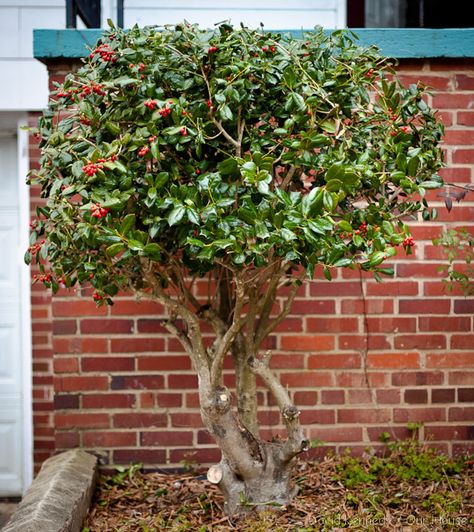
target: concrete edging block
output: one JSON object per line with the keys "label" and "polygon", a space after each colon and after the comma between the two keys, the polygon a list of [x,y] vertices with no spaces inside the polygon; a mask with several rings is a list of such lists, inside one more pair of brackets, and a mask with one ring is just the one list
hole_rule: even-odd
{"label": "concrete edging block", "polygon": [[78,449],[74,449],[54,456],[44,462],[39,473],[25,494],[12,517],[1,532],[79,532],[89,507],[96,482],[97,472],[97,457]]}

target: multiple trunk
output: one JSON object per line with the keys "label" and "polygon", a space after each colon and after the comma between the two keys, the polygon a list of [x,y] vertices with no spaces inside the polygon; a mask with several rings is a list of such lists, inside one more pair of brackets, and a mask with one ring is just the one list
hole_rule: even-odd
{"label": "multiple trunk", "polygon": [[[207,306],[199,303],[179,272],[180,265],[176,265],[175,275],[165,272],[174,285],[174,292],[164,289],[160,279],[165,275],[144,259],[142,264],[146,283],[152,291],[152,296],[164,305],[170,317],[162,325],[177,336],[188,353],[198,377],[202,420],[222,452],[221,462],[209,469],[208,480],[217,485],[224,495],[226,513],[232,514],[289,504],[295,493],[290,481],[293,458],[309,448],[298,420],[299,411],[293,404],[287,391],[269,367],[271,355],[269,351],[259,356],[261,343],[287,314],[299,285],[297,279],[276,317],[272,312],[279,286],[289,282],[289,269],[279,262],[257,276],[253,270],[247,278],[237,272],[223,267],[218,278],[213,280],[215,291]],[[258,434],[256,377],[261,379],[278,404],[287,432],[287,439],[270,442],[263,442]],[[230,354],[233,358],[235,371],[237,404],[233,406],[230,393],[223,385],[223,372],[224,358]],[[214,343],[209,347],[205,346],[201,331],[202,321],[211,327],[215,335]],[[150,297],[149,291],[142,294]]]}

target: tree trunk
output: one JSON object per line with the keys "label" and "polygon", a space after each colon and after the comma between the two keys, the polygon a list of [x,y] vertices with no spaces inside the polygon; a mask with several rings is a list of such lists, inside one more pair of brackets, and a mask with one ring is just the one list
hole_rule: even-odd
{"label": "tree trunk", "polygon": [[240,333],[232,346],[232,355],[235,369],[237,405],[238,412],[243,424],[254,436],[258,437],[257,406],[257,396],[256,377],[249,366],[248,361],[253,354],[248,354],[245,349],[245,343]]}
{"label": "tree trunk", "polygon": [[[291,487],[291,475],[293,459],[300,452],[307,449],[308,442],[302,437],[302,432],[298,432],[298,440],[290,438],[286,441],[264,442],[249,431],[241,422],[238,415],[232,413],[230,393],[224,388],[220,388],[201,397],[201,411],[203,420],[222,451],[222,458],[220,463],[211,467],[208,473],[208,480],[219,487],[225,497],[225,510],[228,515],[242,514],[254,509],[259,510],[284,506],[292,500],[297,490]],[[283,414],[284,419],[296,419],[299,412],[293,407]]]}

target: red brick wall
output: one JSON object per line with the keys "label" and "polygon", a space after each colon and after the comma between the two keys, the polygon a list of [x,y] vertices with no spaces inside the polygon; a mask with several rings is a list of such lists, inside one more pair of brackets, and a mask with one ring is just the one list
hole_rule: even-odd
{"label": "red brick wall", "polygon": [[[412,256],[400,256],[395,262],[396,277],[379,285],[367,275],[361,280],[356,272],[342,270],[334,281],[316,281],[301,288],[292,314],[269,341],[275,354],[271,362],[285,384],[289,385],[310,437],[325,440],[325,449],[341,450],[349,446],[359,449],[376,442],[384,430],[396,436],[406,436],[408,422],[423,422],[422,436],[448,453],[473,452],[474,382],[473,298],[466,299],[458,293],[445,293],[438,268],[444,257],[430,242],[446,227],[469,226],[474,230],[474,193],[470,195],[449,213],[440,204],[438,221],[411,225],[417,243]],[[41,461],[53,447],[58,450],[79,446],[101,455],[104,464],[118,464],[139,461],[153,466],[178,465],[183,460],[205,463],[218,460],[219,454],[201,424],[196,393],[196,379],[178,342],[158,325],[163,309],[149,302],[136,303],[125,294],[117,298],[114,307],[96,309],[90,297],[64,293],[52,299],[41,287],[33,287],[35,430],[36,460]],[[445,180],[456,183],[474,182],[474,72],[470,63],[459,61],[404,61],[398,71],[407,83],[421,80],[436,90],[432,100],[447,127]],[[270,397],[263,390],[259,394],[261,419],[266,437],[281,431],[279,414]],[[54,76],[61,78],[65,65],[55,65]],[[38,152],[31,146],[32,165]],[[232,384],[231,369],[225,378]],[[54,412],[52,397],[54,381]]]}

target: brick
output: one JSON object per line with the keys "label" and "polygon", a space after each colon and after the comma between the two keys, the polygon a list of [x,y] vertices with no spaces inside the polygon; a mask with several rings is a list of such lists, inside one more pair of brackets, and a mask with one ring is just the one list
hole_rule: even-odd
{"label": "brick", "polygon": [[473,402],[474,404],[474,388],[461,388],[459,389],[458,390],[458,401],[461,402]]}
{"label": "brick", "polygon": [[386,297],[391,296],[397,296],[418,295],[418,283],[411,281],[407,281],[403,282],[399,281],[387,281],[380,283],[367,283],[367,296],[382,296]]}
{"label": "brick", "polygon": [[135,432],[100,431],[98,432],[84,432],[82,438],[84,448],[85,447],[99,448],[116,447],[124,447],[135,446],[137,441],[137,436]]}
{"label": "brick", "polygon": [[317,404],[318,398],[318,393],[315,391],[296,391],[293,395],[293,401],[296,406],[313,406]]}
{"label": "brick", "polygon": [[82,408],[87,409],[109,409],[130,408],[135,405],[135,395],[129,394],[109,393],[104,394],[84,394],[82,397]]}
{"label": "brick", "polygon": [[55,378],[55,391],[74,391],[97,390],[108,390],[108,376],[62,376]]}
{"label": "brick", "polygon": [[134,389],[138,390],[147,389],[164,389],[164,377],[161,375],[128,375],[124,376],[114,375],[111,380],[111,390],[130,389]]}
{"label": "brick", "polygon": [[474,349],[474,334],[464,334],[462,335],[452,335],[451,340],[451,348],[456,349]]}
{"label": "brick", "polygon": [[107,428],[109,425],[109,417],[107,413],[56,413],[54,417],[54,424],[57,429],[70,429],[93,428]]}
{"label": "brick", "polygon": [[441,335],[426,335],[418,334],[416,335],[403,335],[395,337],[395,349],[412,349],[416,348],[425,349],[446,349],[446,338]]}
{"label": "brick", "polygon": [[109,372],[132,371],[134,370],[134,358],[130,357],[112,357],[108,356],[106,357],[85,357],[81,359],[81,367],[83,372]]}
{"label": "brick", "polygon": [[474,444],[470,442],[469,443],[465,443],[453,444],[452,447],[452,455],[455,457],[459,456],[463,456],[467,457],[472,456],[473,453],[474,455]]}
{"label": "brick", "polygon": [[283,386],[287,386],[291,389],[298,388],[305,388],[327,386],[332,386],[332,374],[329,372],[311,372],[301,372],[281,373],[280,380]]}
{"label": "brick", "polygon": [[474,299],[463,299],[461,300],[455,300],[454,303],[454,313],[457,314],[474,314]]}
{"label": "brick", "polygon": [[471,169],[468,167],[452,167],[448,168],[444,168],[440,169],[438,173],[439,173],[444,180],[450,182],[458,182],[465,183],[471,181]]}
{"label": "brick", "polygon": [[168,388],[173,389],[197,389],[198,385],[198,379],[196,375],[192,374],[176,374],[168,376]]}
{"label": "brick", "polygon": [[299,351],[317,351],[332,350],[335,344],[333,336],[322,335],[312,336],[308,335],[302,336],[285,335],[280,337],[280,346],[282,350]]}
{"label": "brick", "polygon": [[79,409],[79,395],[67,394],[54,394],[54,410],[75,409]]}
{"label": "brick", "polygon": [[170,463],[176,463],[189,462],[199,464],[210,464],[219,462],[221,457],[221,453],[219,449],[214,447],[215,448],[206,448],[196,449],[192,448],[188,449],[178,449],[170,451]]}
{"label": "brick", "polygon": [[334,410],[326,410],[322,409],[314,410],[310,410],[302,409],[300,415],[300,421],[303,425],[320,424],[334,424],[336,419],[335,412]]}
{"label": "brick", "polygon": [[321,400],[322,404],[344,404],[345,400],[344,394],[344,390],[323,390],[321,393]]}
{"label": "brick", "polygon": [[314,429],[310,429],[309,434],[311,439],[318,439],[328,443],[337,442],[360,442],[363,438],[362,428],[354,426],[355,427],[334,427],[336,428],[319,427]]}
{"label": "brick", "polygon": [[166,456],[164,450],[125,449],[113,450],[113,462],[116,464],[125,464],[138,463],[151,464],[155,466],[161,466],[165,464]]}
{"label": "brick", "polygon": [[389,299],[370,299],[365,302],[359,299],[350,299],[341,301],[341,312],[344,314],[355,314],[360,315],[365,312],[368,314],[389,314],[393,312],[393,301]]}
{"label": "brick", "polygon": [[453,407],[448,409],[448,413],[449,421],[474,421],[474,407]]}
{"label": "brick", "polygon": [[349,354],[345,355],[333,354],[328,355],[320,354],[318,355],[309,355],[307,365],[308,369],[320,369],[343,368],[355,369],[361,367],[360,354]]}
{"label": "brick", "polygon": [[163,353],[158,356],[142,356],[137,359],[138,371],[152,371],[175,370],[191,370],[191,362],[188,355],[178,356],[180,355],[170,355]]}
{"label": "brick", "polygon": [[367,328],[370,333],[382,333],[405,332],[416,332],[416,318],[411,318],[389,317],[385,318],[377,317],[369,317],[367,319]]}
{"label": "brick", "polygon": [[151,352],[158,351],[163,351],[165,346],[163,338],[127,338],[111,339],[111,351],[121,353]]}
{"label": "brick", "polygon": [[468,317],[446,317],[419,317],[419,327],[420,331],[444,331],[448,332],[455,331],[471,331],[471,319]]}
{"label": "brick", "polygon": [[167,416],[163,413],[117,413],[113,415],[113,427],[118,428],[139,428],[144,427],[148,428],[155,427],[165,427],[167,423]]}
{"label": "brick", "polygon": [[455,164],[474,164],[474,149],[462,149],[454,148],[452,151],[452,162]]}
{"label": "brick", "polygon": [[[444,142],[451,145],[470,145],[474,144],[474,131],[466,129],[452,130],[454,129],[448,129],[445,134],[444,138]],[[474,103],[474,97],[473,99],[473,105]]]}
{"label": "brick", "polygon": [[457,116],[457,123],[458,125],[469,126],[474,126],[474,111],[458,111]]}
{"label": "brick", "polygon": [[107,313],[107,306],[97,307],[94,301],[86,299],[75,300],[69,297],[67,300],[59,299],[53,299],[52,310],[54,317],[71,317],[94,316],[105,316]]}
{"label": "brick", "polygon": [[441,91],[447,90],[450,86],[450,77],[446,76],[437,76],[430,74],[421,73],[417,73],[412,75],[407,75],[402,72],[399,78],[403,85],[406,87],[411,84],[417,84],[420,82],[430,88],[437,89]]}
{"label": "brick", "polygon": [[115,299],[114,304],[111,308],[112,315],[123,315],[138,316],[142,315],[157,316],[164,316],[164,309],[162,305],[156,302],[143,300],[139,302],[133,299]]}
{"label": "brick", "polygon": [[424,386],[439,385],[443,384],[444,378],[444,374],[440,371],[419,371],[415,372],[397,372],[392,374],[392,386]]}
{"label": "brick", "polygon": [[419,354],[414,352],[412,353],[380,353],[374,354],[370,352],[367,356],[367,366],[370,368],[375,368],[379,369],[384,368],[391,368],[395,369],[402,368],[412,368],[410,369],[418,368],[420,364],[419,359]]}
{"label": "brick", "polygon": [[[57,450],[61,450],[73,448],[80,446],[80,436],[78,432],[56,432],[54,440],[55,442],[55,446]],[[35,444],[36,447],[36,441]]]}
{"label": "brick", "polygon": [[445,426],[431,426],[427,425],[429,426],[425,426],[425,438],[436,441],[437,440],[446,440],[450,441],[457,440],[466,440],[473,439],[472,427],[466,426]]}
{"label": "brick", "polygon": [[197,434],[197,443],[200,444],[214,444],[215,442],[213,438],[207,430],[199,430]]}
{"label": "brick", "polygon": [[439,270],[440,264],[433,263],[427,264],[421,264],[417,261],[412,263],[402,263],[396,265],[396,274],[398,278],[414,278],[419,279],[420,277],[425,278],[441,278],[444,274]]}
{"label": "brick", "polygon": [[441,388],[437,389],[431,389],[431,399],[432,403],[449,403],[455,401],[455,389],[451,388]]}
{"label": "brick", "polygon": [[404,399],[406,403],[411,404],[426,404],[428,401],[428,390],[424,389],[406,389],[404,395]]}
{"label": "brick", "polygon": [[275,354],[272,356],[270,366],[274,369],[305,369],[305,358],[303,354],[291,353],[286,353],[284,354]]}
{"label": "brick", "polygon": [[281,424],[281,420],[280,413],[275,410],[259,410],[257,414],[257,418],[259,426],[276,426]]}
{"label": "brick", "polygon": [[401,427],[389,426],[391,427],[383,426],[379,427],[367,427],[367,431],[368,435],[370,441],[380,441],[381,435],[386,432],[388,432],[392,440],[403,440],[407,439],[413,435],[406,427]]}
{"label": "brick", "polygon": [[431,354],[426,355],[426,366],[436,368],[445,368],[452,369],[461,367],[472,368],[474,361],[474,352],[470,353],[453,353]]}
{"label": "brick", "polygon": [[96,338],[74,337],[73,338],[55,337],[53,340],[53,348],[55,353],[81,354],[86,353],[106,353],[108,350],[108,340],[103,338]]}
{"label": "brick", "polygon": [[77,325],[75,320],[55,320],[53,323],[53,333],[57,335],[62,335],[75,334],[77,330]]}
{"label": "brick", "polygon": [[80,322],[80,329],[82,334],[110,334],[129,333],[133,332],[134,324],[132,320],[126,319],[106,319],[103,318],[99,319],[82,319]]}
{"label": "brick", "polygon": [[[287,318],[282,322],[275,328],[275,332],[299,332],[303,331],[303,320],[300,318]],[[292,313],[294,313],[294,309],[292,309]]]}
{"label": "brick", "polygon": [[470,385],[474,386],[474,371],[459,371],[461,372],[453,371],[455,372],[450,372],[448,377],[448,381],[450,385]]}
{"label": "brick", "polygon": [[376,390],[376,394],[377,404],[399,404],[401,399],[400,390],[396,389],[386,389],[382,390]]}
{"label": "brick", "polygon": [[455,81],[457,89],[462,90],[474,90],[474,76],[470,75],[458,74],[455,77]]}
{"label": "brick", "polygon": [[348,401],[350,405],[359,404],[363,404],[370,403],[374,402],[375,396],[371,390],[366,388],[364,389],[352,389],[348,390]]}
{"label": "brick", "polygon": [[174,447],[189,446],[193,444],[193,432],[189,431],[167,431],[159,430],[161,431],[145,432],[140,433],[140,444],[143,446],[157,446]]}
{"label": "brick", "polygon": [[310,284],[310,295],[313,297],[318,297],[339,296],[343,294],[345,296],[360,295],[361,291],[359,282],[353,281],[342,282],[336,281],[318,281]]}
{"label": "brick", "polygon": [[162,325],[163,319],[139,319],[137,323],[137,329],[139,333],[146,333],[165,334],[168,332]]}
{"label": "brick", "polygon": [[318,315],[322,314],[327,315],[334,313],[335,309],[335,305],[334,301],[330,300],[321,300],[313,298],[313,299],[304,300],[300,300],[296,299],[293,303],[291,311],[291,315],[312,315],[316,314]]}
{"label": "brick", "polygon": [[445,408],[433,407],[425,407],[423,408],[394,408],[393,413],[395,422],[403,423],[414,422],[419,422],[423,423],[433,421],[446,421],[446,412]]}
{"label": "brick", "polygon": [[163,408],[174,407],[182,407],[182,393],[157,393],[157,399],[159,407]]}
{"label": "brick", "polygon": [[186,427],[199,428],[203,426],[203,421],[202,423],[201,415],[198,413],[185,412],[187,413],[171,413],[171,427],[181,427],[185,428]]}
{"label": "brick", "polygon": [[386,382],[387,373],[377,373],[371,372],[366,374],[365,372],[352,373],[350,372],[342,372],[335,375],[336,385],[342,387],[362,387],[367,386],[367,380],[369,385],[377,387],[384,386]]}
{"label": "brick", "polygon": [[361,409],[351,409],[347,408],[342,410],[338,410],[337,417],[337,423],[381,423],[390,421],[390,410],[378,408],[369,409],[365,408]]}
{"label": "brick", "polygon": [[433,97],[433,107],[441,109],[456,109],[460,108],[469,109],[474,107],[474,93],[470,94],[460,93],[435,94]]}
{"label": "brick", "polygon": [[61,358],[56,358],[53,363],[54,371],[56,373],[77,373],[79,369],[79,366],[77,358],[67,357]]}
{"label": "brick", "polygon": [[390,349],[390,344],[388,343],[386,335],[381,335],[371,334],[369,335],[360,336],[350,335],[351,336],[340,335],[338,339],[338,345],[341,350],[352,350],[379,349]]}
{"label": "brick", "polygon": [[309,332],[321,332],[325,333],[330,332],[357,332],[359,329],[359,320],[356,318],[343,318],[337,317],[331,318],[322,317],[318,318],[306,318],[306,330]]}

